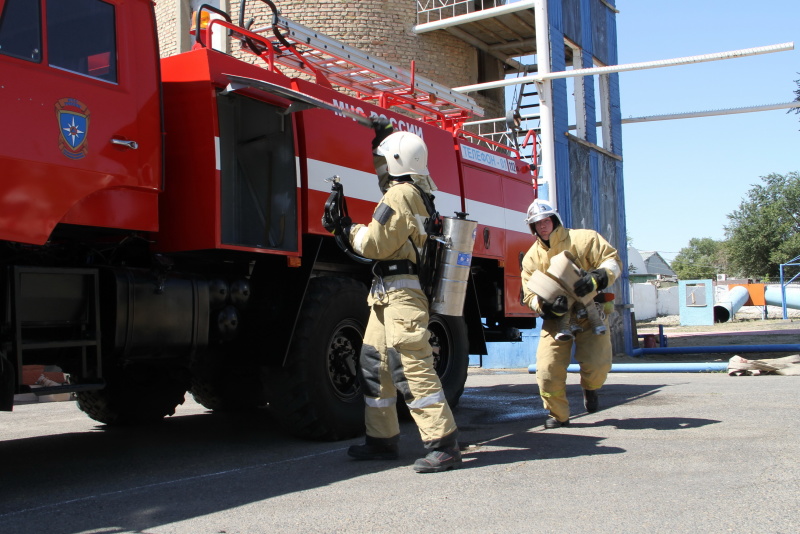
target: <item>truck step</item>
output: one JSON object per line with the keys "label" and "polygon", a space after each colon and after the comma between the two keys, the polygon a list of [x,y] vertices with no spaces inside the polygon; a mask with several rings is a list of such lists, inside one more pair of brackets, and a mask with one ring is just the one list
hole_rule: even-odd
{"label": "truck step", "polygon": [[99,390],[105,388],[105,382],[98,382],[94,383],[67,384],[56,386],[50,386],[31,388],[29,392],[38,396],[64,393],[68,393]]}

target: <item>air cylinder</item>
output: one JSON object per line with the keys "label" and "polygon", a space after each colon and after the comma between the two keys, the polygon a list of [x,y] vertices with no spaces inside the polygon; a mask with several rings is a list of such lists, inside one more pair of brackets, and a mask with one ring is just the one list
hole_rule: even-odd
{"label": "air cylinder", "polygon": [[440,256],[438,264],[431,303],[431,313],[455,316],[461,316],[463,312],[477,227],[477,222],[466,219],[466,213],[455,217],[443,217],[443,235],[446,241],[440,248],[439,252]]}

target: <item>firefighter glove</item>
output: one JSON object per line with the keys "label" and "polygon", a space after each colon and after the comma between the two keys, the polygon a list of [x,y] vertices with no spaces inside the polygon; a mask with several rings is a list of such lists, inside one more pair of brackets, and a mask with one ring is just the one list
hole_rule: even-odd
{"label": "firefighter glove", "polygon": [[343,216],[339,221],[339,228],[341,231],[342,235],[346,236],[350,233],[350,229],[353,223],[349,216]]}
{"label": "firefighter glove", "polygon": [[325,229],[325,230],[334,235],[339,235],[340,233],[346,235],[349,231],[352,221],[348,216],[341,217],[336,220],[327,216],[322,216],[322,225]]}
{"label": "firefighter glove", "polygon": [[333,233],[336,227],[334,222],[327,214],[322,216],[321,223],[324,229],[330,233]]}
{"label": "firefighter glove", "polygon": [[581,278],[574,283],[573,290],[577,296],[582,297],[594,291],[605,289],[608,284],[608,277],[604,269],[598,269],[590,272],[583,272]]}
{"label": "firefighter glove", "polygon": [[371,118],[372,127],[375,131],[375,136],[372,142],[372,146],[373,150],[377,148],[383,140],[393,133],[393,127],[390,121],[384,117],[377,116]]}
{"label": "firefighter glove", "polygon": [[543,319],[556,319],[564,315],[568,310],[568,301],[565,295],[557,296],[552,303],[543,301],[541,305]]}

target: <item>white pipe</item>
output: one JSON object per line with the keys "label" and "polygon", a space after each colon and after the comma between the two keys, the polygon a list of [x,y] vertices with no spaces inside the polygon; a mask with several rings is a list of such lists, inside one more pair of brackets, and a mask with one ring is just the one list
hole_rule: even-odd
{"label": "white pipe", "polygon": [[[554,209],[558,210],[557,201],[557,188],[555,176],[555,139],[552,107],[552,83],[548,80],[544,80],[538,84],[540,121],[541,161],[539,172],[540,180],[548,185],[548,198]],[[549,23],[547,5],[547,0],[535,0],[534,7],[538,71],[542,76],[551,72]]]}
{"label": "white pipe", "polygon": [[796,101],[780,104],[774,104],[715,110],[657,115],[623,118],[621,121],[623,124],[669,120],[714,116],[766,111],[772,110],[785,109],[800,107],[800,102]]}
{"label": "white pipe", "polygon": [[[785,43],[753,48],[709,54],[662,60],[580,69],[575,69],[570,71],[550,72],[544,73],[540,65],[539,74],[453,88],[457,92],[465,93],[514,85],[563,78],[596,75],[681,65],[736,58],[776,52],[794,50],[794,42]],[[538,21],[537,23],[537,50],[538,46]]]}
{"label": "white pipe", "polygon": [[445,18],[440,20],[416,25],[413,32],[419,34],[473,22],[481,20],[493,18],[501,15],[510,14],[526,9],[535,8],[535,4],[537,0],[522,0],[524,1],[515,2],[493,8],[476,11],[472,13]]}
{"label": "white pipe", "polygon": [[[710,110],[691,112],[667,114],[622,118],[620,123],[625,124],[671,120],[737,114],[775,110],[796,108],[800,108],[800,101],[794,101],[792,102],[751,106],[736,108],[729,108],[717,110]],[[505,117],[498,118],[464,122],[465,126],[488,124],[498,122],[505,122]],[[539,118],[538,114],[521,115],[521,120]],[[569,130],[576,130],[576,125],[569,125]],[[602,122],[596,122],[595,126],[600,127]],[[533,129],[538,131],[538,127]]]}

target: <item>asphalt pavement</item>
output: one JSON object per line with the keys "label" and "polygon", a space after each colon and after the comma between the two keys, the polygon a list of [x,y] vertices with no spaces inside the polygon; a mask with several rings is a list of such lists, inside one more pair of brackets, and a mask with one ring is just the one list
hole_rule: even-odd
{"label": "asphalt pavement", "polygon": [[594,414],[584,413],[577,375],[570,375],[568,391],[574,412],[571,427],[543,431],[544,415],[533,375],[524,370],[502,371],[471,370],[464,396],[456,411],[465,458],[462,469],[436,474],[416,474],[409,466],[424,453],[414,424],[403,423],[400,460],[362,463],[347,459],[346,447],[361,441],[315,442],[295,439],[282,432],[267,414],[228,416],[210,413],[189,398],[176,414],[155,427],[112,429],[86,418],[73,402],[28,404],[0,416],[0,533],[32,533],[283,533],[438,532],[493,533],[520,532],[557,533],[795,533],[800,531],[800,467],[798,463],[800,376],[729,377],[724,373],[612,373],[601,394],[602,410]]}

